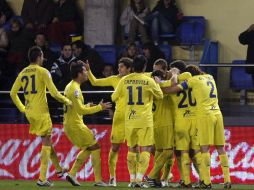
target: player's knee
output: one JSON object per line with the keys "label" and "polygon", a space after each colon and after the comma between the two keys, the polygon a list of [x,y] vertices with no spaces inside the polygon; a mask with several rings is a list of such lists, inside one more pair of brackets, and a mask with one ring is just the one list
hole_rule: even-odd
{"label": "player's knee", "polygon": [[226,153],[224,147],[225,146],[216,146],[217,151],[219,155],[225,154]]}

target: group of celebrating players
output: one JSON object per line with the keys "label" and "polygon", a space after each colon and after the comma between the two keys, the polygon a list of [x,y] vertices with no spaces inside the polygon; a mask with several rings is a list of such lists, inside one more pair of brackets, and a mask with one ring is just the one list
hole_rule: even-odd
{"label": "group of celebrating players", "polygon": [[[224,188],[231,188],[228,158],[224,149],[225,144],[223,118],[218,103],[218,98],[216,85],[212,76],[204,73],[196,66],[192,65],[186,66],[183,61],[176,61],[171,63],[169,72],[167,62],[163,59],[155,60],[152,73],[145,73],[147,60],[143,55],[136,56],[133,60],[128,58],[120,58],[118,65],[119,74],[96,80],[90,69],[88,62],[77,61],[72,63],[70,68],[72,80],[66,87],[63,96],[57,90],[48,71],[42,67],[43,61],[43,53],[39,47],[35,46],[29,49],[28,57],[31,64],[20,72],[11,90],[11,98],[20,111],[24,113],[30,124],[29,134],[34,134],[41,137],[42,141],[40,173],[37,185],[42,186],[50,186],[54,184],[46,178],[49,158],[56,169],[58,177],[65,177],[73,186],[81,186],[76,178],[76,174],[87,158],[91,155],[95,179],[95,186],[117,186],[116,179],[116,167],[120,145],[126,141],[128,146],[127,162],[130,179],[129,187],[163,187],[168,186],[168,182],[171,177],[171,169],[176,157],[181,179],[178,186],[182,188],[193,188],[190,177],[192,162],[199,176],[199,182],[194,188],[211,189],[210,162],[210,146],[214,145],[218,152],[224,177]],[[83,115],[96,113],[102,110],[111,108],[111,103],[102,101],[97,105],[90,103],[85,105],[80,85],[88,79],[94,86],[112,86],[115,90],[112,96],[112,101],[116,104],[113,120],[111,135],[111,148],[108,159],[110,176],[109,184],[103,182],[101,174],[101,168],[100,147],[92,132],[83,122]],[[80,149],[75,161],[70,170],[61,167],[51,142],[52,123],[50,117],[46,94],[46,87],[52,96],[64,104],[64,131],[69,140]],[[148,175],[144,176],[149,165],[151,152],[154,156],[154,166]],[[20,88],[24,90],[25,106],[21,101],[17,94]]]}

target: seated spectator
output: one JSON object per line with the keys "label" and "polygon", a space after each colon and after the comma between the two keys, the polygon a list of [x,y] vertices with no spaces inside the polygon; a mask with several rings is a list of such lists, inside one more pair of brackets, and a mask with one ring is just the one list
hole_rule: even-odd
{"label": "seated spectator", "polygon": [[54,5],[52,0],[24,0],[21,15],[23,18],[25,23],[25,27],[31,29],[32,29],[36,32],[46,32],[46,28],[48,25],[52,20],[54,8]]}
{"label": "seated spectator", "polygon": [[127,57],[132,59],[137,55],[138,55],[139,52],[137,47],[135,43],[129,43],[127,46],[126,51],[124,51],[121,55],[121,57]]}
{"label": "seated spectator", "polygon": [[102,73],[102,77],[105,78],[106,78],[113,75],[114,73],[113,69],[113,65],[105,65],[103,70]]}
{"label": "seated spectator", "polygon": [[51,71],[52,78],[56,86],[59,90],[64,90],[65,86],[71,81],[70,70],[70,66],[72,62],[76,60],[75,56],[73,56],[71,46],[70,44],[64,44],[62,47],[61,56],[54,62],[52,66]]}
{"label": "seated spectator", "polygon": [[78,10],[76,5],[76,1],[72,0],[58,0],[55,7],[54,11],[54,15],[52,23],[49,28],[49,38],[51,42],[60,43],[62,44],[68,42],[70,37],[68,36],[71,34],[77,32],[77,27],[75,21],[81,20],[80,19],[78,15]]}
{"label": "seated spectator", "polygon": [[[254,24],[251,24],[248,29],[243,32],[239,35],[239,39],[240,43],[244,45],[248,45],[246,61],[246,64],[254,64]],[[246,67],[246,73],[250,74],[252,75],[253,83],[254,81],[254,67]]]}
{"label": "seated spectator", "polygon": [[163,52],[156,46],[152,43],[146,43],[148,44],[144,44],[143,49],[144,56],[147,58],[147,63],[146,72],[151,72],[153,71],[153,67],[154,63],[156,60],[162,58],[160,59],[165,59],[165,56]]}
{"label": "seated spectator", "polygon": [[177,27],[180,23],[182,19],[182,13],[180,13],[176,5],[176,4],[175,0],[159,0],[159,1],[155,7],[152,11],[152,13],[148,15],[145,19],[149,26],[151,26],[151,34],[154,41],[157,46],[159,39],[159,35],[162,33],[174,33]]}
{"label": "seated spectator", "polygon": [[33,35],[32,31],[28,29],[24,29],[18,19],[12,19],[11,22],[11,30],[7,32],[7,34],[9,42],[9,49],[7,57],[8,67],[8,71],[13,72],[18,72],[26,66],[25,64],[29,64],[26,62],[24,62],[24,57],[27,57],[26,54],[29,48],[33,43]]}
{"label": "seated spectator", "polygon": [[96,51],[92,49],[88,46],[84,44],[81,40],[79,40],[72,43],[72,47],[73,53],[76,58],[81,60],[84,61],[88,60],[90,64],[91,71],[93,72],[96,77],[101,77],[101,74],[105,64],[100,56]]}
{"label": "seated spectator", "polygon": [[7,0],[0,0],[0,27],[2,27],[14,14],[12,10],[6,1]]}
{"label": "seated spectator", "polygon": [[35,45],[39,46],[42,50],[44,55],[45,61],[44,59],[43,67],[44,67],[49,70],[51,69],[53,62],[57,59],[57,55],[48,48],[48,44],[47,42],[46,35],[43,33],[37,33],[34,40]]}
{"label": "seated spectator", "polygon": [[138,33],[141,35],[141,41],[142,43],[146,43],[150,41],[149,38],[146,27],[145,28],[144,22],[144,18],[147,16],[150,11],[148,7],[146,5],[144,0],[131,0],[130,3],[131,4],[127,6],[121,15],[120,20],[120,24],[123,26],[125,26],[125,33],[129,34],[128,35],[128,43],[135,42],[136,37]]}

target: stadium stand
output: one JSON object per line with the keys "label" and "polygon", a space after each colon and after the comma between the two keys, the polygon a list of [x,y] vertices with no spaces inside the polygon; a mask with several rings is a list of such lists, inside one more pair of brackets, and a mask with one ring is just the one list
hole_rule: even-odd
{"label": "stadium stand", "polygon": [[114,65],[116,62],[117,53],[117,49],[115,45],[95,45],[94,49],[97,51],[102,58],[106,64],[110,64]]}

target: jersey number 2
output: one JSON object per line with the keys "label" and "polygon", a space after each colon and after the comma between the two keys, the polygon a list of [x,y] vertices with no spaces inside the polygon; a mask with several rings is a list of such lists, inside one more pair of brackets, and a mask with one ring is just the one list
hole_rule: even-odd
{"label": "jersey number 2", "polygon": [[[138,102],[137,100],[136,105],[144,105],[144,103],[142,101],[142,86],[137,86],[136,88],[138,92]],[[135,103],[133,101],[133,88],[132,86],[128,86],[127,89],[129,92],[129,98],[128,105],[134,105]]]}
{"label": "jersey number 2", "polygon": [[29,82],[29,81],[31,77],[31,81],[32,89],[30,93],[32,94],[36,94],[37,93],[35,85],[35,75],[31,75],[30,78],[27,76],[23,76],[21,79],[22,82],[25,82],[24,90],[24,94],[26,95],[30,92],[27,91],[27,89]]}

